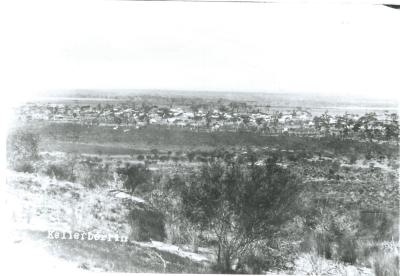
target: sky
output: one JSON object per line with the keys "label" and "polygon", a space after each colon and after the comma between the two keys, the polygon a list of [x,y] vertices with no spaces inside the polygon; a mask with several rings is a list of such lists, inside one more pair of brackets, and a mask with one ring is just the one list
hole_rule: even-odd
{"label": "sky", "polygon": [[306,93],[349,95],[383,98],[394,98],[400,91],[400,37],[397,33],[400,28],[400,11],[379,5],[357,4],[219,3],[99,1],[38,1],[34,3],[9,1],[2,9],[0,20],[4,42],[0,49],[2,64],[0,71],[9,94],[14,96],[46,91],[77,89],[149,89],[227,91],[285,93]]}

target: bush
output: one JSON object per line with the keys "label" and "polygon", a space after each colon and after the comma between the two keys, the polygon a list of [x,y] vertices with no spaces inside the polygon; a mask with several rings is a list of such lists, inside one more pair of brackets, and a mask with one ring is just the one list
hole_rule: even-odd
{"label": "bush", "polygon": [[391,212],[384,210],[375,209],[373,210],[364,210],[360,212],[360,229],[359,234],[367,237],[374,240],[378,241],[395,239],[398,240],[399,228],[398,230],[399,221],[399,217],[398,212]]}
{"label": "bush", "polygon": [[[158,189],[154,189],[147,197],[148,202],[158,210],[159,210],[163,213],[165,220],[165,225],[168,242],[175,244],[185,244],[190,243],[193,232],[190,228],[188,223],[181,214],[181,203],[179,195],[185,184],[184,178],[178,174],[171,177],[162,178],[158,181],[153,181],[158,184]],[[155,178],[156,175],[152,177]]]}
{"label": "bush", "polygon": [[249,241],[258,241],[268,239],[279,230],[281,226],[285,224],[296,215],[297,202],[302,186],[297,176],[290,171],[279,166],[272,159],[268,159],[263,166],[258,166],[253,163],[244,165],[237,163],[228,164],[212,163],[203,166],[198,173],[190,176],[181,193],[182,207],[182,212],[185,218],[198,230],[204,230],[215,231],[219,242],[216,257],[218,263],[223,266],[225,272],[230,272],[232,261],[241,254],[241,251],[246,249]]}
{"label": "bush", "polygon": [[[358,261],[359,249],[358,243],[356,239],[356,235],[348,229],[343,229],[339,221],[334,222],[336,223],[332,223],[326,231],[320,232],[320,230],[309,233],[300,245],[302,252],[315,252],[317,255],[329,260],[341,261],[345,263],[354,264]],[[345,227],[349,227],[347,224]]]}
{"label": "bush", "polygon": [[144,155],[140,154],[140,156],[139,154],[137,158],[140,162],[141,161],[145,159]]}
{"label": "bush", "polygon": [[33,172],[34,170],[33,162],[39,160],[39,135],[23,130],[18,130],[11,134],[7,138],[7,160],[10,166],[15,170],[23,172]]}
{"label": "bush", "polygon": [[297,254],[298,249],[296,247],[293,243],[285,242],[287,243],[279,242],[279,243],[268,241],[260,241],[249,247],[250,249],[242,255],[239,262],[236,267],[236,272],[241,273],[260,274],[264,273],[273,269],[280,271],[289,271],[295,269],[295,261]]}
{"label": "bush", "polygon": [[58,180],[76,181],[76,177],[75,175],[71,173],[71,169],[65,164],[49,164],[45,171],[45,174],[51,177],[55,177]]}
{"label": "bush", "polygon": [[131,226],[131,238],[135,240],[142,241],[148,241],[152,240],[163,241],[166,237],[165,226],[164,221],[164,217],[162,213],[147,206],[136,206],[129,212],[129,222]]}
{"label": "bush", "polygon": [[127,163],[125,167],[119,168],[118,167],[117,172],[123,179],[124,188],[128,189],[132,194],[139,186],[149,185],[151,180],[151,173],[145,165],[140,164],[136,164],[132,165]]}
{"label": "bush", "polygon": [[32,163],[33,162],[26,162],[23,161],[15,163],[13,167],[15,171],[20,172],[28,173],[32,173],[35,172],[35,168]]}
{"label": "bush", "polygon": [[169,156],[168,156],[162,155],[164,156],[160,156],[159,160],[162,162],[165,162],[169,160]]}
{"label": "bush", "polygon": [[316,249],[317,254],[327,259],[332,259],[333,255],[332,248],[332,238],[331,236],[327,234],[317,233],[315,237]]}
{"label": "bush", "polygon": [[352,153],[349,158],[349,163],[351,164],[355,164],[358,159],[358,158],[357,154],[353,153]]}
{"label": "bush", "polygon": [[104,164],[99,160],[95,160],[88,158],[88,159],[81,161],[76,168],[75,171],[77,181],[83,184],[89,188],[94,188],[100,186],[104,186],[108,181],[112,179],[112,175],[109,168],[109,164]]}
{"label": "bush", "polygon": [[196,155],[196,152],[192,151],[193,152],[189,152],[187,153],[187,157],[190,163],[191,162],[194,160],[194,159]]}
{"label": "bush", "polygon": [[345,262],[343,263],[355,264],[357,260],[358,255],[357,254],[358,245],[355,239],[346,237],[341,240],[338,244],[338,251],[337,253],[340,261]]}
{"label": "bush", "polygon": [[166,229],[166,236],[169,243],[174,244],[187,244],[191,242],[191,234],[188,229],[189,228],[184,225],[176,223],[166,223],[165,227]]}
{"label": "bush", "polygon": [[206,157],[202,156],[196,156],[196,161],[199,162],[203,162],[203,163],[208,161],[208,159]]}

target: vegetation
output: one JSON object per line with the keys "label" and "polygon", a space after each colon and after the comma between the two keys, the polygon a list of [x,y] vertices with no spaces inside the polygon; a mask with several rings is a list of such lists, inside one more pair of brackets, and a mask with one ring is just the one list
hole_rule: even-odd
{"label": "vegetation", "polygon": [[203,166],[199,174],[192,177],[182,193],[183,212],[190,222],[197,226],[199,230],[208,230],[214,233],[218,240],[217,263],[222,272],[232,272],[232,261],[250,250],[249,246],[265,239],[270,239],[278,230],[281,225],[288,221],[294,212],[293,204],[296,200],[301,186],[298,180],[288,172],[275,164],[274,160],[269,159],[264,166],[257,166],[253,163],[247,167],[236,163],[222,164],[214,163]]}
{"label": "vegetation", "polygon": [[39,159],[39,135],[25,130],[19,129],[9,135],[7,141],[7,159],[10,166],[17,171],[28,172],[34,172],[33,162]]}
{"label": "vegetation", "polygon": [[[349,139],[341,139],[335,136],[313,137],[307,137],[288,135],[265,136],[248,132],[235,133],[224,131],[211,133],[205,132],[196,133],[182,128],[149,127],[129,132],[125,132],[108,127],[96,126],[77,126],[71,127],[67,124],[44,124],[25,128],[32,133],[40,136],[43,141],[55,141],[55,144],[43,142],[40,146],[47,150],[66,150],[70,152],[96,153],[100,151],[106,154],[143,154],[143,150],[137,150],[137,148],[146,149],[171,150],[207,150],[222,147],[245,147],[249,146],[260,147],[272,147],[285,150],[294,149],[312,154],[324,151],[329,151],[336,155],[367,154],[390,156],[397,156],[398,146],[392,143],[383,141],[379,143]],[[75,144],[63,143],[73,141],[67,137],[78,131],[79,137]],[[112,147],[108,146],[110,142],[114,143]]]}
{"label": "vegetation", "polygon": [[141,186],[145,188],[146,185],[150,185],[150,178],[151,176],[149,171],[147,167],[141,164],[131,165],[126,163],[125,167],[119,168],[117,169],[117,173],[123,177],[124,187],[124,188],[128,189],[131,193],[134,193],[136,189],[140,187]]}
{"label": "vegetation", "polygon": [[47,232],[29,231],[28,235],[34,238],[36,247],[39,248],[44,244],[55,257],[62,259],[70,263],[77,263],[80,269],[90,270],[94,269],[107,272],[134,273],[206,273],[208,272],[203,265],[180,256],[155,249],[149,248],[144,248],[134,244],[129,243],[94,241],[83,240],[79,242],[58,239],[52,240],[47,238]]}
{"label": "vegetation", "polygon": [[[382,114],[367,113],[358,117],[348,113],[332,115],[326,112],[311,118],[309,124],[296,125],[285,119],[284,112],[266,106],[222,100],[206,103],[202,99],[174,100],[174,104],[184,104],[192,112],[195,122],[205,121],[205,126],[192,129],[173,125],[159,125],[151,123],[153,112],[165,119],[174,118],[174,106],[168,100],[163,107],[152,98],[147,102],[132,103],[139,112],[138,122],[145,122],[144,127],[132,128],[126,125],[128,118],[117,119],[118,115],[113,104],[100,104],[97,110],[112,110],[117,127],[95,124],[40,122],[33,120],[12,130],[7,141],[7,157],[10,170],[25,172],[24,176],[46,177],[47,187],[32,180],[14,184],[22,185],[34,194],[38,192],[63,199],[71,198],[79,201],[84,194],[104,196],[84,202],[87,213],[96,218],[96,223],[89,225],[74,224],[83,229],[118,223],[118,230],[129,229],[130,239],[141,242],[157,241],[175,245],[194,254],[207,254],[210,266],[185,260],[160,252],[140,249],[131,244],[124,248],[111,247],[119,253],[110,253],[103,247],[94,258],[104,262],[103,254],[109,254],[128,263],[137,264],[133,257],[124,255],[129,249],[140,255],[139,259],[148,260],[143,254],[153,254],[149,258],[157,267],[146,261],[141,271],[246,273],[261,274],[271,271],[297,272],[298,260],[308,260],[313,274],[329,274],[323,265],[329,261],[337,274],[346,274],[345,267],[366,268],[376,275],[394,275],[399,268],[399,210],[398,171],[399,167],[398,116],[387,112]],[[215,127],[215,122],[221,123],[228,120],[239,125],[234,129]],[[117,271],[137,271],[131,266],[124,266],[123,261],[115,261]],[[87,105],[83,105],[73,112],[78,119],[84,112]],[[293,117],[304,114],[308,113],[300,108],[292,111]],[[262,111],[271,116],[269,121],[258,116]],[[51,107],[47,113],[54,117],[58,111]],[[82,193],[71,191],[72,187],[80,187]],[[74,248],[68,244],[62,244],[68,251]],[[118,197],[123,204],[113,205]]]}
{"label": "vegetation", "polygon": [[147,206],[133,206],[130,211],[128,218],[130,224],[132,228],[131,235],[130,237],[134,240],[143,241],[147,241],[154,240],[163,241],[166,237],[164,219],[163,213]]}

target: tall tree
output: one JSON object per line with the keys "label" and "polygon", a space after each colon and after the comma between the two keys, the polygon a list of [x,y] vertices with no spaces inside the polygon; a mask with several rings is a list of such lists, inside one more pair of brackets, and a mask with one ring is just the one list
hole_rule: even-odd
{"label": "tall tree", "polygon": [[355,125],[359,126],[358,127],[362,132],[363,137],[368,139],[371,143],[374,137],[375,139],[375,132],[374,130],[376,125],[378,121],[376,113],[366,113],[366,114],[360,117],[357,121]]}
{"label": "tall tree", "polygon": [[182,212],[187,219],[200,230],[212,231],[217,238],[218,242],[216,257],[218,265],[223,272],[231,272],[233,260],[246,253],[248,246],[258,240],[264,240],[270,238],[286,222],[294,215],[293,208],[300,191],[301,185],[297,178],[285,169],[277,165],[274,160],[270,159],[265,164],[260,166],[253,162],[242,164],[238,162],[230,162],[229,164],[211,163],[204,165],[199,173],[193,175],[186,184],[181,194],[182,200]]}
{"label": "tall tree", "polygon": [[386,113],[385,116],[384,129],[384,134],[386,139],[389,140],[393,139],[397,141],[398,143],[399,137],[399,129],[398,114],[396,113],[392,113],[390,114]]}

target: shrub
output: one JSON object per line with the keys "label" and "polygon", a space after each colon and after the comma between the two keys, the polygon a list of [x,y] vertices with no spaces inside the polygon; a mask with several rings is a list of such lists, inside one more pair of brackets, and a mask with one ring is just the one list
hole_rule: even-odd
{"label": "shrub", "polygon": [[45,174],[51,177],[54,177],[59,180],[75,181],[76,180],[76,176],[75,175],[71,173],[71,169],[66,166],[66,164],[49,164],[47,168],[45,170]]}
{"label": "shrub", "polygon": [[343,263],[355,264],[357,260],[358,255],[357,254],[358,245],[355,239],[353,238],[346,237],[339,241],[338,246],[338,251],[337,253],[340,261],[345,262]]}
{"label": "shrub", "polygon": [[119,168],[117,169],[117,173],[124,178],[123,179],[124,188],[128,189],[132,194],[135,191],[138,186],[146,185],[150,184],[151,177],[151,173],[145,165],[140,164],[136,164],[132,165],[127,163],[125,167]]}
{"label": "shrub", "polygon": [[327,259],[332,259],[333,255],[332,248],[332,237],[328,234],[317,233],[315,237],[316,247],[316,251],[318,255],[326,258]]}
{"label": "shrub", "polygon": [[171,158],[175,163],[179,162],[180,158],[179,156],[172,156]]}
{"label": "shrub", "polygon": [[360,212],[360,229],[359,234],[367,237],[376,241],[383,240],[398,239],[398,229],[399,221],[398,212],[390,212],[386,210],[372,209],[374,210],[364,210]]}
{"label": "shrub", "polygon": [[174,244],[186,244],[190,243],[191,239],[191,234],[188,230],[188,228],[184,225],[176,222],[174,223],[166,223],[165,227],[166,229],[166,236],[169,243]]}
{"label": "shrub", "polygon": [[208,161],[208,159],[206,157],[202,156],[196,156],[196,161],[199,162],[203,162],[203,163]]}
{"label": "shrub", "polygon": [[108,181],[112,179],[112,176],[108,164],[104,164],[99,160],[89,158],[81,161],[75,169],[77,178],[75,179],[89,188],[94,188],[98,186],[104,186]]}
{"label": "shrub", "polygon": [[14,164],[14,170],[18,172],[31,173],[35,172],[35,168],[32,163],[33,162],[26,162],[22,161]]}
{"label": "shrub", "polygon": [[185,184],[184,179],[179,175],[174,175],[173,177],[169,177],[159,180],[158,189],[154,189],[149,196],[147,195],[148,200],[156,209],[161,211],[165,218],[165,225],[167,237],[169,242],[175,244],[187,244],[191,239],[191,232],[190,225],[181,214],[181,202],[179,196],[180,192]]}
{"label": "shrub", "polygon": [[215,231],[219,242],[216,257],[218,263],[223,266],[225,272],[230,272],[232,262],[249,243],[249,241],[257,241],[267,239],[277,232],[280,227],[291,219],[296,213],[296,203],[302,187],[296,176],[289,171],[277,165],[274,160],[270,159],[262,166],[250,165],[242,165],[238,163],[225,164],[211,163],[204,165],[198,173],[191,176],[181,193],[183,215],[199,230]]}
{"label": "shrub", "polygon": [[351,164],[355,164],[358,158],[357,154],[353,153],[352,153],[349,158],[349,163]]}
{"label": "shrub", "polygon": [[295,266],[295,260],[297,256],[298,247],[294,243],[290,242],[277,242],[273,242],[265,240],[263,241],[259,241],[254,244],[249,246],[249,250],[242,254],[238,263],[235,270],[239,273],[243,273],[260,274],[273,269],[277,270],[281,270],[288,271],[293,270]]}
{"label": "shrub", "polygon": [[10,166],[14,169],[18,171],[27,172],[33,172],[34,170],[33,162],[39,159],[39,135],[23,130],[19,130],[7,136],[7,160]]}
{"label": "shrub", "polygon": [[194,159],[196,155],[196,152],[192,151],[193,152],[189,152],[187,153],[187,157],[190,163],[191,162],[194,160]]}
{"label": "shrub", "polygon": [[137,158],[140,162],[141,161],[145,159],[144,155],[140,154],[140,156],[139,154]]}
{"label": "shrub", "polygon": [[399,257],[398,255],[390,254],[376,254],[374,258],[373,264],[373,268],[375,276],[398,276],[399,274]]}
{"label": "shrub", "polygon": [[135,240],[142,241],[147,241],[152,240],[163,241],[166,237],[165,227],[164,222],[164,217],[162,213],[158,211],[147,206],[135,206],[130,212],[128,217],[131,228],[131,238]]}
{"label": "shrub", "polygon": [[164,156],[160,156],[159,160],[162,162],[165,162],[169,160],[169,156],[168,156],[162,155]]}

